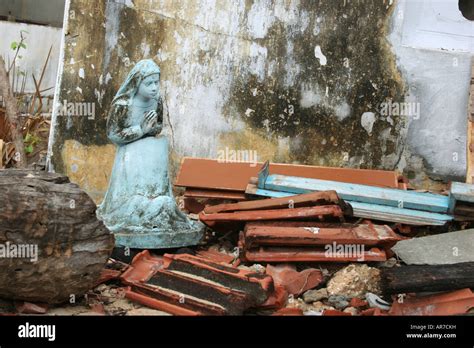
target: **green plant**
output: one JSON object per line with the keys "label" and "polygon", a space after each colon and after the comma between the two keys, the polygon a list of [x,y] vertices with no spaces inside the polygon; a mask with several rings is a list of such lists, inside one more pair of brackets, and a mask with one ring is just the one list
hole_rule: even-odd
{"label": "green plant", "polygon": [[41,140],[38,136],[33,134],[27,133],[27,134],[24,139],[25,148],[25,152],[26,154],[30,154],[33,153],[35,147]]}

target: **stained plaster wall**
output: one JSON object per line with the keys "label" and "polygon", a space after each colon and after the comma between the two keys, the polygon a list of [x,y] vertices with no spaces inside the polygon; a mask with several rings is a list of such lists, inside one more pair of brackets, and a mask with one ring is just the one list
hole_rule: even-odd
{"label": "stained plaster wall", "polygon": [[[69,4],[61,82],[58,94],[59,101],[96,103],[95,118],[54,116],[49,156],[52,169],[67,174],[99,202],[106,190],[115,150],[105,135],[106,113],[115,92],[135,62],[144,58],[153,58],[162,68],[161,88],[164,99],[165,131],[172,145],[171,168],[174,173],[182,156],[215,157],[224,149],[257,151],[259,159],[281,162],[368,168],[402,169],[421,183],[428,185],[427,174],[463,176],[465,162],[457,162],[452,166],[445,161],[438,162],[436,142],[423,140],[419,132],[440,130],[439,118],[426,119],[416,126],[405,117],[386,117],[380,114],[380,103],[422,99],[430,104],[445,96],[430,93],[428,84],[446,76],[425,66],[425,76],[416,72],[431,54],[422,55],[420,63],[418,53],[394,52],[402,48],[395,40],[402,27],[394,11],[399,4],[392,1],[308,0],[177,0],[132,0],[101,1],[71,0]],[[451,82],[463,96],[452,103],[463,102],[466,75],[462,72],[463,81]],[[461,105],[452,113],[456,121],[465,119]],[[455,127],[463,147],[465,130],[459,125]],[[435,146],[430,157],[422,146]]]}

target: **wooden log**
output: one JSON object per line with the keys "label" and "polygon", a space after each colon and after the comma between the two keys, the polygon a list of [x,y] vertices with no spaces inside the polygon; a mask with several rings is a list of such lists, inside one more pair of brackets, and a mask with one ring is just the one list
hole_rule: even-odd
{"label": "wooden log", "polygon": [[386,294],[399,294],[408,293],[446,291],[468,288],[474,288],[474,262],[469,262],[450,265],[418,265],[397,267],[381,270],[381,287]]}
{"label": "wooden log", "polygon": [[82,295],[95,285],[114,247],[114,237],[95,216],[96,206],[89,196],[64,176],[24,170],[1,170],[0,178],[0,297],[4,298],[37,302],[60,303]]}

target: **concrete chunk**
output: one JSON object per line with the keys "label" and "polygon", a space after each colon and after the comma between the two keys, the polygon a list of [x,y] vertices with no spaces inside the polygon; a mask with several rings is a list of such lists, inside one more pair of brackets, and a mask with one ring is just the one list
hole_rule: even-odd
{"label": "concrete chunk", "polygon": [[454,264],[468,262],[474,262],[474,253],[471,251],[474,250],[474,229],[465,230],[424,237],[411,239],[398,242],[392,249],[402,261],[409,265],[441,265]]}

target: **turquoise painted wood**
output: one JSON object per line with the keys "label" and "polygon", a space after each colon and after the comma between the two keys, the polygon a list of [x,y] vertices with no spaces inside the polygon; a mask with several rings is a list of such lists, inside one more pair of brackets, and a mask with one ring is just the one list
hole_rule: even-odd
{"label": "turquoise painted wood", "polygon": [[430,193],[422,193],[402,190],[339,182],[279,175],[268,175],[267,180],[258,183],[258,188],[276,191],[281,191],[294,194],[298,194],[316,191],[322,191],[335,190],[342,199],[349,201],[388,206],[405,209],[411,209],[439,213],[447,213],[449,208],[449,197]]}
{"label": "turquoise painted wood", "polygon": [[[446,214],[442,214],[395,207],[373,204],[357,202],[346,200],[353,208],[354,216],[356,217],[407,224],[416,225],[425,225],[442,226],[448,221],[454,220],[452,216]],[[275,198],[288,197],[294,195],[293,193],[278,191],[274,191],[263,189],[257,189],[253,194],[264,197]]]}
{"label": "turquoise painted wood", "polygon": [[474,203],[474,185],[470,184],[456,182],[452,182],[450,190],[450,199],[449,212],[453,213],[457,201],[461,201],[470,203]]}

